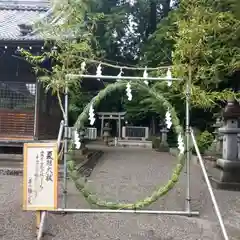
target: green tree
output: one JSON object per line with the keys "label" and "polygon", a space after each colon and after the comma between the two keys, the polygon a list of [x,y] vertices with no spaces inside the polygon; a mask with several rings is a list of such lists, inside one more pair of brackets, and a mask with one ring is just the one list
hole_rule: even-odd
{"label": "green tree", "polygon": [[177,67],[177,73],[181,75],[187,75],[190,66],[192,73],[194,82],[202,86],[207,87],[216,88],[223,81],[229,81],[229,77],[240,68],[240,45],[238,44],[240,39],[240,33],[239,29],[240,25],[240,21],[235,14],[235,9],[239,2],[235,0],[220,0],[216,1],[208,0],[195,1],[184,0],[180,2],[178,10],[176,12],[176,25],[178,30],[176,36],[174,36],[175,41],[173,58],[173,62]]}
{"label": "green tree", "polygon": [[[97,20],[102,17],[101,14],[91,12],[91,9],[94,5],[95,1],[75,0],[71,0],[67,1],[53,1],[53,12],[46,20],[45,18],[39,22],[34,26],[35,31],[42,35],[45,40],[45,51],[41,55],[36,56],[22,49],[22,54],[27,60],[33,64],[35,70],[46,89],[51,91],[58,96],[61,109],[64,115],[64,110],[61,101],[61,95],[65,90],[67,86],[68,90],[81,87],[79,79],[66,78],[67,74],[79,73],[81,70],[80,66],[84,58],[90,58],[94,56],[94,52],[97,48],[96,40],[94,37],[95,26]],[[51,69],[46,69],[42,67],[42,61],[50,61],[51,65]]]}
{"label": "green tree", "polygon": [[[192,76],[191,96],[192,114],[193,122],[202,127],[209,125],[212,114],[200,109],[211,108],[213,112],[219,111],[219,106],[230,97],[239,98],[239,94],[226,89],[226,87],[234,89],[239,89],[237,78],[239,71],[240,52],[239,43],[240,30],[239,16],[237,13],[239,9],[239,1],[233,0],[229,0],[225,1],[221,0],[216,1],[206,0],[196,1],[182,0],[179,4],[170,11],[167,17],[161,20],[155,32],[148,38],[143,49],[143,63],[153,66],[158,64],[174,66],[174,75],[183,77],[185,79],[188,77],[190,68]],[[152,86],[162,92],[175,106],[179,106],[179,114],[184,118],[185,85],[175,83],[171,89],[166,90],[163,84],[158,82]],[[148,99],[152,103],[155,99]],[[201,124],[205,122],[204,126]]]}
{"label": "green tree", "polygon": [[[63,92],[66,86],[65,75],[69,73],[79,73],[81,62],[85,59],[89,66],[87,70],[92,73],[95,67],[96,62],[87,59],[103,61],[124,62],[124,65],[137,64],[150,66],[174,64],[174,74],[186,77],[189,73],[190,68],[194,85],[192,85],[192,105],[203,107],[216,106],[212,103],[219,103],[233,93],[226,90],[219,93],[223,88],[237,86],[236,75],[239,71],[239,20],[237,0],[198,0],[188,0],[176,1],[174,6],[170,6],[170,0],[138,0],[133,6],[127,0],[73,0],[65,1],[53,0],[54,10],[52,17],[47,21],[36,26],[36,30],[43,32],[46,39],[50,40],[50,36],[58,36],[54,43],[58,51],[49,50],[42,55],[34,58],[37,63],[46,57],[52,60],[54,66],[43,80],[47,87],[53,89],[57,92]],[[132,117],[136,113],[137,119],[144,119],[144,115],[149,118],[159,108],[149,96],[135,94],[138,104],[130,103],[124,105]],[[151,87],[160,91],[175,105],[180,106],[179,115],[184,113],[183,103],[185,96],[184,84],[174,84],[172,88],[166,91],[166,85],[159,83],[150,83]],[[84,96],[79,97],[72,97],[73,106],[80,106],[86,101]],[[104,74],[117,74],[116,69],[104,68]],[[122,100],[115,100],[116,109],[121,109]],[[108,108],[110,101],[104,101],[100,108]],[[71,81],[66,84],[80,84],[76,78]],[[166,74],[162,72],[153,72],[152,75]],[[26,58],[33,60],[32,56],[25,53]],[[46,41],[47,45],[51,45],[52,41]],[[130,74],[126,70],[125,75]],[[239,97],[236,93],[233,97]],[[111,103],[114,104],[113,98]],[[136,74],[133,70],[132,74]]]}

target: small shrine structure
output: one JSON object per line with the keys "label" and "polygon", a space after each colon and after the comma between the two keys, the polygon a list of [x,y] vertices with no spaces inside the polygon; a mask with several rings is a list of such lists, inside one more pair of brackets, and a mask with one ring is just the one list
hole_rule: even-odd
{"label": "small shrine structure", "polygon": [[118,138],[121,138],[122,134],[121,135],[122,129],[122,119],[123,121],[126,113],[127,112],[97,112],[98,118],[101,119],[101,129],[100,136],[103,137],[103,129],[105,125],[105,120],[116,120],[118,136]]}

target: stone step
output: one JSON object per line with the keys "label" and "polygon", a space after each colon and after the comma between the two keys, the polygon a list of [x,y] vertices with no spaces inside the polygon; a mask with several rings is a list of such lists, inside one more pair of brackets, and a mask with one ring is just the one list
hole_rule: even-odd
{"label": "stone step", "polygon": [[[19,175],[22,176],[23,174],[23,164],[22,162],[16,163],[8,162],[4,162],[0,161],[0,175],[11,175],[15,176]],[[60,165],[58,174],[59,178],[62,178],[64,175],[64,169],[63,165]]]}
{"label": "stone step", "polygon": [[[117,146],[126,147],[132,147],[145,148],[152,149],[152,141],[140,140],[118,140],[117,142]],[[114,142],[111,144],[114,145]]]}
{"label": "stone step", "polygon": [[14,160],[10,159],[12,160],[0,160],[0,167],[9,167],[18,168],[22,168],[23,166],[23,161],[18,161]]}
{"label": "stone step", "polygon": [[0,161],[4,160],[3,161],[9,160],[16,161],[23,161],[23,154],[11,154],[1,153],[0,156]]}

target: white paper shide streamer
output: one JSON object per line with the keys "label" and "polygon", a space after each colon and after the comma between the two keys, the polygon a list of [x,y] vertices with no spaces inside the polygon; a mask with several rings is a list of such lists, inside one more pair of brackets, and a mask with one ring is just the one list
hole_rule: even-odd
{"label": "white paper shide streamer", "polygon": [[94,110],[93,106],[91,105],[89,109],[89,117],[90,125],[93,125],[95,121],[95,117]]}
{"label": "white paper shide streamer", "polygon": [[172,80],[172,75],[171,70],[172,69],[168,68],[166,76],[167,80],[167,83],[169,87],[172,85],[172,81],[171,78]]}
{"label": "white paper shide streamer", "polygon": [[126,86],[126,94],[128,98],[129,101],[133,100],[132,99],[132,95],[131,84],[128,82]]}
{"label": "white paper shide streamer", "polygon": [[81,145],[79,134],[77,130],[75,130],[74,133],[74,142],[76,149],[80,149]]}
{"label": "white paper shide streamer", "polygon": [[[143,78],[147,79],[148,77],[147,68],[146,66],[143,74]],[[147,85],[150,83],[146,80],[144,80],[144,83]]]}
{"label": "white paper shide streamer", "polygon": [[[102,68],[101,64],[99,64],[96,71],[96,75],[97,77],[101,77],[102,75]],[[100,81],[100,78],[96,79],[99,81]]]}
{"label": "white paper shide streamer", "polygon": [[81,70],[83,73],[86,69],[86,62],[85,61],[81,63]]}
{"label": "white paper shide streamer", "polygon": [[123,71],[121,67],[119,74],[117,76],[117,81],[120,81],[121,76],[122,78]]}
{"label": "white paper shide streamer", "polygon": [[184,154],[185,146],[184,145],[184,141],[181,133],[180,135],[179,133],[178,138],[178,144],[179,154]]}
{"label": "white paper shide streamer", "polygon": [[168,130],[169,129],[170,129],[172,125],[171,113],[170,112],[168,108],[168,112],[167,110],[165,117],[165,122]]}

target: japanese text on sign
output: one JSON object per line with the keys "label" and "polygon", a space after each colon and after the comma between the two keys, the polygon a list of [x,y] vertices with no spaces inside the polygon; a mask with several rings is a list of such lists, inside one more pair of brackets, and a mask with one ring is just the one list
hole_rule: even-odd
{"label": "japanese text on sign", "polygon": [[24,147],[24,205],[24,209],[29,210],[48,210],[55,209],[57,200],[57,177],[58,173],[57,154],[57,148],[55,144],[50,143],[48,144],[45,143],[41,144],[25,144]]}

